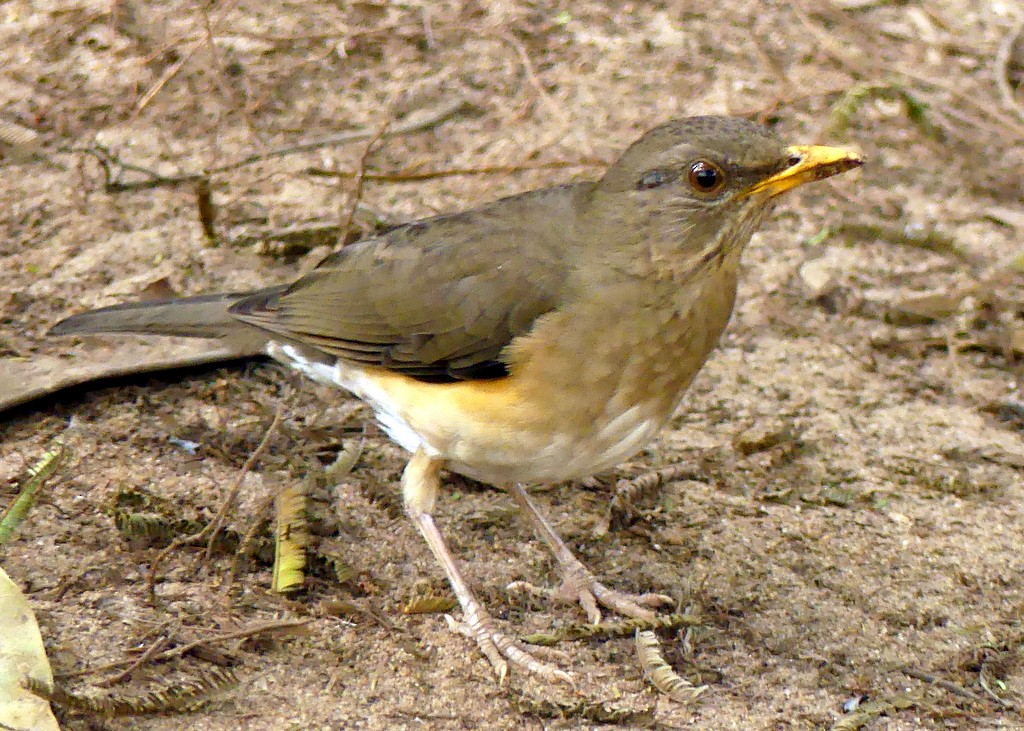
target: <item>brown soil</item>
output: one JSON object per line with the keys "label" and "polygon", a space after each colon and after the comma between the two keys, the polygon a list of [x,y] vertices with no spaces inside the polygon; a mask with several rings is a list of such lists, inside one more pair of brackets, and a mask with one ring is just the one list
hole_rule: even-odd
{"label": "brown soil", "polygon": [[[668,592],[703,621],[687,635],[663,634],[665,655],[680,674],[711,687],[690,706],[655,695],[643,680],[630,639],[563,642],[550,657],[580,677],[578,694],[515,675],[499,688],[484,658],[436,614],[406,616],[400,609],[425,584],[443,592],[439,568],[396,506],[402,456],[348,399],[265,363],[195,371],[67,392],[0,418],[0,505],[12,499],[19,476],[75,418],[74,456],[2,556],[5,569],[23,586],[40,620],[55,671],[71,689],[88,688],[116,671],[101,669],[168,637],[167,647],[279,619],[310,617],[303,629],[211,645],[199,656],[145,665],[108,692],[135,696],[157,683],[197,677],[216,662],[234,665],[239,684],[193,712],[104,720],[109,729],[572,728],[597,725],[595,700],[621,709],[620,726],[709,729],[828,729],[854,696],[907,701],[871,723],[871,729],[1022,729],[1024,573],[1024,410],[1018,385],[1024,337],[1019,256],[1024,229],[1020,171],[1024,168],[1024,41],[1012,42],[1020,10],[1013,3],[876,1],[635,3],[423,2],[186,3],[16,0],[0,5],[0,108],[7,119],[40,132],[46,153],[66,171],[39,162],[6,166],[0,178],[0,356],[8,360],[104,350],[109,340],[46,340],[45,328],[68,313],[137,296],[153,284],[184,293],[247,288],[287,279],[315,264],[328,249],[246,242],[241,233],[346,219],[352,183],[309,171],[357,168],[366,142],[263,160],[212,178],[219,247],[206,242],[192,185],[108,191],[95,153],[100,149],[165,176],[215,167],[248,155],[350,130],[375,130],[463,97],[463,109],[430,130],[387,138],[367,162],[373,172],[607,160],[643,130],[669,117],[732,112],[770,122],[795,142],[850,143],[870,160],[861,172],[809,187],[788,199],[748,250],[739,304],[727,334],[669,430],[631,464],[591,485],[557,485],[537,494],[580,557],[615,587]],[[114,498],[143,491],[167,502],[163,512],[201,522],[215,513],[281,404],[283,421],[226,519],[233,536],[248,530],[267,496],[302,479],[315,487],[327,552],[340,556],[341,575],[320,566],[305,593],[289,601],[271,593],[267,563],[245,561],[230,593],[222,592],[232,555],[181,547],[160,564],[154,605],[147,596],[146,575],[160,547],[124,539],[111,516]],[[512,634],[542,631],[584,620],[578,607],[554,606],[505,592],[510,581],[555,582],[553,562],[499,491],[454,479],[438,516],[473,584]],[[601,173],[591,166],[365,184],[358,219],[396,221],[470,206],[520,190]],[[597,536],[614,478],[680,462],[694,465],[694,479],[674,482],[636,506],[632,520]],[[339,448],[363,452],[340,484],[321,475]],[[564,701],[563,717],[544,718],[543,699]],[[67,727],[86,727],[83,715],[68,712]],[[199,443],[194,455],[171,438]]]}

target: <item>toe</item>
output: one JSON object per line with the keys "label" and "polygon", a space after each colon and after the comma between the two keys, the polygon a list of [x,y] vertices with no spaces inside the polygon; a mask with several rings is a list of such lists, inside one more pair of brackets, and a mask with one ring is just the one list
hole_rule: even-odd
{"label": "toe", "polygon": [[584,611],[587,617],[587,621],[592,624],[597,624],[601,622],[602,614],[598,603],[598,599],[589,587],[583,588],[563,586],[555,593],[558,597],[567,603],[578,603]]}
{"label": "toe", "polygon": [[575,681],[572,675],[551,664],[543,662],[510,641],[506,640],[508,644],[502,648],[503,653],[516,665],[521,667],[531,673],[552,682],[564,682],[575,687]]}
{"label": "toe", "polygon": [[652,620],[657,616],[653,610],[640,605],[659,606],[660,602],[652,605],[645,601],[643,595],[637,596],[624,593],[613,590],[599,583],[595,582],[593,589],[594,594],[600,604],[623,616],[646,620]]}
{"label": "toe", "polygon": [[541,661],[520,647],[507,636],[493,628],[490,618],[478,610],[470,621],[459,622],[449,615],[445,615],[445,620],[453,631],[474,640],[495,671],[499,685],[503,684],[509,670],[509,663],[551,682],[565,682],[575,688],[575,681],[572,675],[549,663]]}
{"label": "toe", "polygon": [[491,665],[497,677],[498,684],[502,685],[508,673],[508,664],[501,652],[485,630],[482,624],[475,626],[455,620],[451,615],[445,615],[445,620],[451,630],[475,641],[481,652],[487,659]]}
{"label": "toe", "polygon": [[669,596],[657,593],[646,593],[637,595],[636,599],[639,604],[654,608],[669,606],[676,604],[676,600]]}

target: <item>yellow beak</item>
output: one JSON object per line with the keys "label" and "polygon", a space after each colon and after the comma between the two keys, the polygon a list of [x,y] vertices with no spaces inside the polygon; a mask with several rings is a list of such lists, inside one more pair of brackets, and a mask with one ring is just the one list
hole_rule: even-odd
{"label": "yellow beak", "polygon": [[755,184],[743,193],[743,197],[760,193],[766,193],[768,197],[774,197],[804,183],[820,180],[860,166],[864,161],[860,155],[844,149],[826,146],[798,146],[790,146],[787,151],[790,162],[789,167]]}

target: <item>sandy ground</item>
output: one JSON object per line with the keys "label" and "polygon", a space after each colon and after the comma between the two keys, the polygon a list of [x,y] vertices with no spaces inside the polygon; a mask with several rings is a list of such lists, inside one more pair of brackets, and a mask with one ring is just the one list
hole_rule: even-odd
{"label": "sandy ground", "polygon": [[[323,241],[286,246],[273,230],[346,220],[353,182],[321,173],[357,168],[366,142],[265,159],[212,177],[218,246],[204,236],[192,185],[105,189],[100,151],[164,176],[210,169],[258,153],[349,131],[373,131],[463,99],[461,110],[429,130],[387,138],[366,163],[372,172],[417,171],[583,162],[579,166],[407,181],[365,181],[358,221],[391,221],[464,208],[513,192],[601,173],[599,166],[645,129],[671,117],[697,113],[740,113],[775,125],[789,140],[853,145],[870,160],[863,171],[804,189],[787,201],[751,244],[734,321],[672,425],[634,462],[592,484],[548,486],[537,494],[578,554],[614,587],[668,592],[702,621],[687,633],[661,633],[666,658],[681,675],[710,688],[693,704],[679,705],[648,688],[627,638],[564,642],[549,657],[581,678],[577,694],[516,676],[499,688],[486,661],[437,614],[405,615],[401,609],[418,591],[445,591],[440,571],[396,505],[402,458],[353,402],[267,364],[245,364],[104,384],[69,392],[0,415],[0,506],[12,500],[18,478],[75,417],[74,456],[0,558],[38,613],[56,675],[72,690],[90,690],[162,638],[161,650],[274,621],[308,618],[303,628],[202,645],[184,658],[145,663],[104,693],[127,697],[230,665],[239,683],[193,712],[101,720],[65,710],[68,729],[588,728],[616,709],[621,728],[829,729],[859,695],[895,703],[870,729],[1022,729],[1024,407],[1018,382],[1024,341],[1021,292],[1024,41],[1012,42],[1021,7],[1002,2],[772,2],[606,3],[448,2],[168,3],[14,0],[0,5],[0,110],[5,119],[35,130],[56,168],[39,161],[0,167],[0,365],[62,355],[103,360],[111,340],[46,340],[46,327],[70,312],[159,291],[239,290],[289,279],[329,251]],[[169,528],[177,536],[209,519],[239,479],[239,499],[226,518],[235,539],[250,528],[269,495],[304,480],[317,496],[319,553],[334,557],[293,600],[273,595],[266,561],[248,560],[225,592],[232,554],[181,547],[161,562],[153,604],[145,580],[161,543],[126,539],[115,523],[115,501],[151,495],[151,513],[196,521]],[[459,480],[441,502],[439,518],[472,582],[511,634],[545,631],[584,621],[579,609],[509,594],[509,582],[555,583],[553,563],[501,492]],[[600,531],[614,479],[677,463],[693,465],[691,479],[671,482],[636,506],[632,520]],[[352,471],[334,480],[322,474],[339,450],[362,449]],[[283,420],[255,468],[241,473],[280,405]]]}

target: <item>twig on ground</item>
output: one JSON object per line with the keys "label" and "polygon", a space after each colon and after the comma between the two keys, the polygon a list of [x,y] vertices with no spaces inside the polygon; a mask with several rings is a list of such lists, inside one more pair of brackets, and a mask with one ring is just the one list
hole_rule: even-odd
{"label": "twig on ground", "polygon": [[564,110],[556,104],[541,82],[534,68],[528,52],[519,39],[510,33],[502,33],[501,38],[513,48],[519,58],[529,82],[542,102],[563,126],[568,127],[571,123]]}
{"label": "twig on ground", "polygon": [[234,504],[245,478],[269,446],[270,439],[274,436],[282,420],[283,408],[283,403],[279,403],[271,423],[256,449],[250,454],[221,504],[219,510],[205,530],[209,533],[204,559],[208,564],[212,557],[215,541],[222,526],[227,513]]}
{"label": "twig on ground", "polygon": [[1012,709],[1016,706],[1013,702],[1003,698],[996,694],[990,687],[984,673],[984,667],[978,672],[978,678],[979,684],[985,693],[1005,709]]}
{"label": "twig on ground", "polygon": [[383,120],[374,134],[366,144],[358,161],[354,177],[354,183],[348,194],[347,207],[338,236],[337,245],[344,246],[349,236],[354,218],[362,197],[366,167],[370,157],[376,149],[386,133],[391,123],[393,106],[395,99],[395,94],[385,106],[386,111]]}
{"label": "twig on ground", "polygon": [[872,76],[872,69],[863,60],[863,53],[854,45],[848,44],[840,44],[833,35],[812,20],[810,10],[801,1],[790,4],[790,8],[806,31],[814,38],[820,51],[831,58],[853,78],[859,80]]}
{"label": "twig on ground", "polygon": [[559,123],[559,138],[567,133],[573,137],[585,154],[593,154],[592,140],[576,125],[572,121],[564,109],[551,97],[550,93],[546,90],[537,73],[528,51],[521,41],[512,34],[507,32],[502,32],[497,36],[503,41],[511,46],[518,56],[528,80],[543,104]]}
{"label": "twig on ground", "polygon": [[166,85],[183,67],[192,57],[197,49],[194,46],[181,55],[174,63],[167,67],[158,79],[149,88],[143,95],[136,104],[131,117],[133,120],[139,116],[153,99]]}
{"label": "twig on ground", "polygon": [[[487,166],[475,168],[455,168],[442,170],[379,172],[364,172],[362,176],[364,180],[379,182],[416,182],[456,176],[489,175],[512,174],[535,170],[572,168],[577,167],[604,167],[608,165],[607,161],[594,158],[588,158],[577,161],[554,161],[545,163]],[[357,176],[358,171],[340,170],[332,170],[310,167],[305,170],[306,173],[323,177],[336,177],[349,178]]]}
{"label": "twig on ground", "polygon": [[905,667],[901,669],[904,674],[915,679],[934,685],[950,692],[960,697],[980,702],[984,702],[984,697],[977,693],[952,682],[910,667]]}
{"label": "twig on ground", "polygon": [[208,539],[204,560],[209,563],[213,548],[213,544],[218,534],[225,515],[237,496],[245,477],[266,449],[272,436],[280,424],[283,406],[279,405],[274,417],[261,442],[246,461],[224,499],[216,515],[201,531],[174,541],[160,552],[153,560],[146,578],[147,590],[151,602],[155,602],[155,579],[160,564],[170,553],[186,545],[194,545]]}
{"label": "twig on ground", "polygon": [[[160,636],[129,666],[116,674],[95,683],[96,687],[108,688],[121,683],[126,679],[136,670],[151,660],[155,655],[166,647],[171,639],[165,636]],[[170,625],[170,621],[162,623],[161,627],[165,628]]]}
{"label": "twig on ground", "polygon": [[[123,161],[104,147],[95,145],[82,149],[71,150],[90,154],[97,158],[105,172],[104,190],[108,193],[116,193],[175,186],[192,183],[202,178],[233,171],[242,167],[270,159],[330,147],[340,146],[372,138],[375,133],[363,130],[340,133],[316,140],[286,146],[248,155],[238,160],[202,171],[168,176],[146,167]],[[433,108],[410,114],[403,123],[391,126],[383,136],[390,137],[426,131],[440,124],[463,110],[472,107],[464,97],[456,97]],[[117,179],[119,171],[132,171],[144,176],[143,180],[123,182]]]}
{"label": "twig on ground", "polygon": [[183,656],[191,651],[204,645],[239,639],[243,639],[265,633],[279,630],[299,628],[311,623],[313,619],[303,619],[299,620],[278,620],[219,634],[206,636],[180,646],[166,650],[157,654],[153,658],[154,662],[163,661]]}
{"label": "twig on ground", "polygon": [[266,521],[269,513],[275,502],[277,495],[277,490],[272,490],[256,508],[253,521],[249,528],[244,535],[233,557],[221,591],[225,596],[230,590],[236,578],[241,561],[247,554],[257,534]]}
{"label": "twig on ground", "polygon": [[[178,658],[205,645],[247,638],[268,632],[300,628],[314,621],[313,619],[300,619],[298,620],[278,620],[255,625],[224,633],[205,636],[185,644],[157,652],[150,656],[150,662],[157,663]],[[125,658],[94,667],[60,674],[60,678],[72,678],[111,670],[136,664],[136,658]]]}

